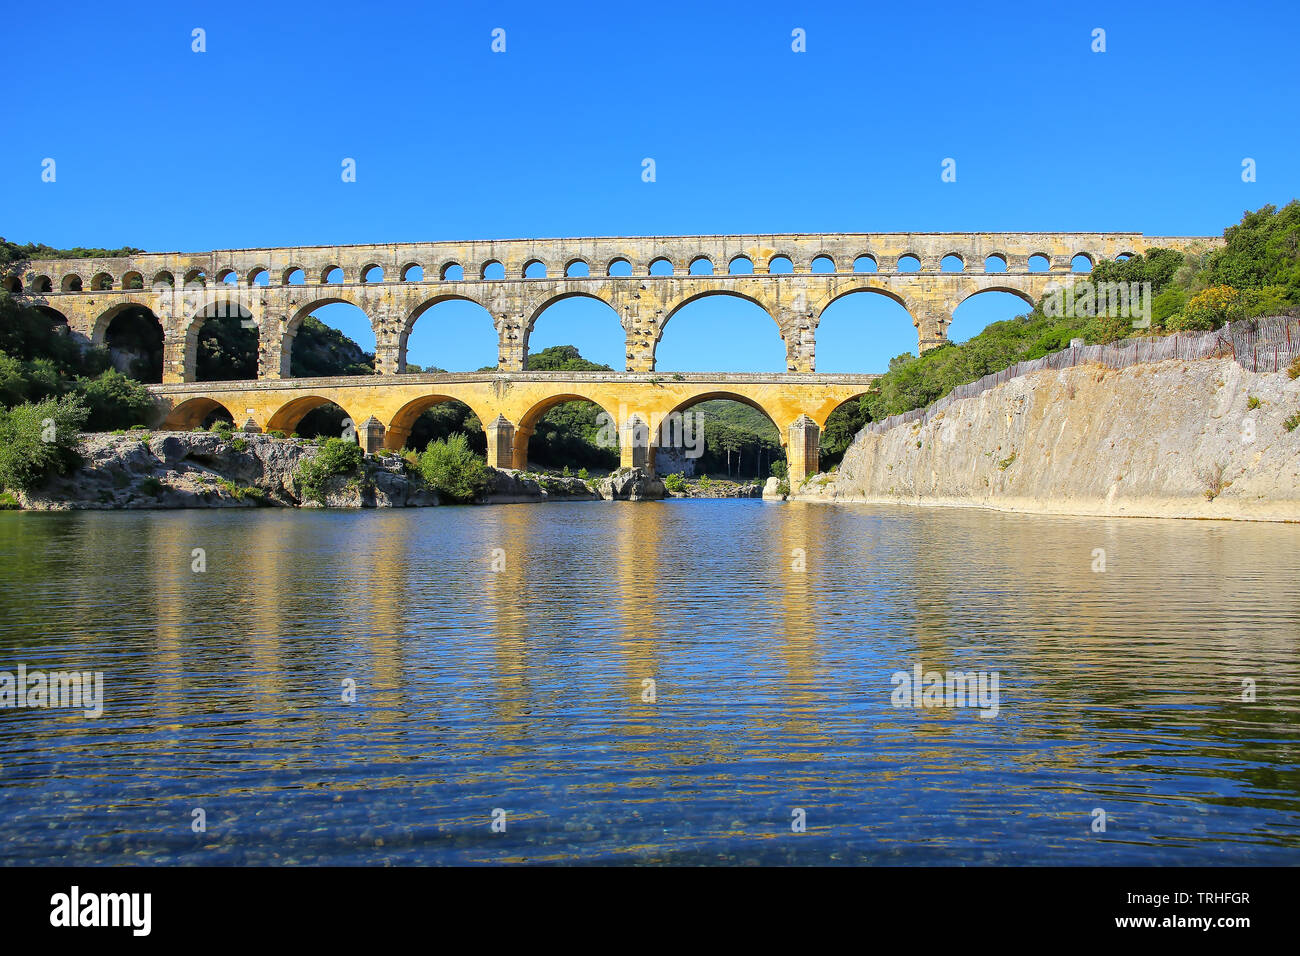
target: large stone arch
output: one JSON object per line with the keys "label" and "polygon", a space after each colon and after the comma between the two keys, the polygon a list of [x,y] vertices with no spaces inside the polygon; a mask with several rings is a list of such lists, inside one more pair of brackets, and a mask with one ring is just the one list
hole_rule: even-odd
{"label": "large stone arch", "polygon": [[[259,310],[259,304],[239,295],[236,289],[225,291],[217,287],[204,295],[196,307],[183,320],[180,328],[183,344],[182,358],[185,370],[184,381],[197,381],[198,343],[204,327],[209,320],[233,319],[240,322],[251,321],[257,340],[254,354],[259,357],[259,374],[262,366],[260,355],[264,348],[262,315]],[[215,314],[206,314],[211,310],[215,310]]]}
{"label": "large stone arch", "polygon": [[265,431],[281,431],[287,434],[291,434],[307,413],[325,404],[334,404],[343,409],[347,417],[359,428],[361,424],[356,418],[351,410],[335,399],[319,394],[313,393],[295,398],[278,407],[268,420]]}
{"label": "large stone arch", "polygon": [[708,288],[693,292],[666,308],[662,320],[656,323],[655,345],[658,345],[669,322],[685,307],[702,299],[713,296],[730,296],[745,300],[759,307],[771,318],[776,327],[778,335],[785,336],[780,319],[769,303],[754,295],[723,287]]}
{"label": "large stone arch", "polygon": [[843,286],[838,286],[811,306],[813,326],[818,326],[825,311],[832,303],[848,296],[861,293],[867,293],[883,295],[903,307],[911,317],[914,325],[917,321],[917,316],[921,309],[920,305],[908,296],[893,289],[886,281],[875,280],[859,281]]}
{"label": "large stone arch", "polygon": [[998,283],[998,284],[979,287],[961,292],[954,305],[954,309],[966,301],[986,292],[999,292],[1012,294],[1025,302],[1031,309],[1037,305],[1037,300],[1030,291],[1011,283]]}
{"label": "large stone arch", "polygon": [[206,396],[185,400],[167,411],[160,426],[160,430],[189,431],[200,426],[210,413],[219,408],[230,414],[233,421],[240,422],[234,410],[225,403]]}
{"label": "large stone arch", "polygon": [[113,320],[130,309],[141,308],[151,313],[163,331],[166,338],[167,324],[161,316],[146,303],[130,300],[115,303],[99,313],[95,318],[91,326],[90,342],[95,345],[105,345],[106,333]]}
{"label": "large stone arch", "polygon": [[623,349],[626,343],[627,330],[624,317],[620,315],[614,297],[603,289],[580,289],[574,290],[557,291],[529,304],[525,323],[519,334],[519,345],[523,360],[522,364],[526,369],[530,338],[534,331],[538,320],[551,307],[563,301],[578,298],[585,298],[600,302],[609,308],[613,325],[621,334],[624,339]]}
{"label": "large stone arch", "polygon": [[[686,415],[696,405],[710,401],[733,401],[750,407],[761,413],[773,425],[782,449],[788,444],[786,430],[773,410],[765,405],[760,399],[742,392],[723,388],[700,392],[680,400],[667,410],[654,417],[649,424],[649,445],[642,459],[636,461],[636,466],[655,471],[655,461],[659,452],[670,450],[679,440],[685,445],[695,433],[695,425],[686,419]],[[703,435],[700,431],[699,438],[703,441]]]}
{"label": "large stone arch", "polygon": [[466,301],[479,306],[484,309],[496,332],[500,335],[500,330],[497,318],[493,313],[492,304],[465,291],[446,291],[420,299],[402,318],[400,331],[397,337],[397,370],[404,373],[407,363],[407,350],[409,337],[420,317],[435,306],[448,301]]}

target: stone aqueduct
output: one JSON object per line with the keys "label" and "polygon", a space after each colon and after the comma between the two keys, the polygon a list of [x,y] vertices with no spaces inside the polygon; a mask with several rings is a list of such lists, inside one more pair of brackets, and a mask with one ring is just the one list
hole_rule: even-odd
{"label": "stone aqueduct", "polygon": [[[943,344],[956,307],[985,290],[1013,293],[1030,304],[1071,273],[1076,256],[1094,263],[1161,247],[1184,249],[1217,245],[1218,237],[1146,237],[1138,233],[880,234],[576,238],[226,250],[203,253],[154,253],[114,259],[30,260],[0,277],[5,289],[66,321],[74,337],[102,345],[112,319],[130,307],[145,306],[158,318],[163,332],[163,384],[153,387],[165,426],[191,427],[220,404],[249,429],[290,430],[312,407],[331,401],[350,413],[368,450],[401,447],[417,414],[439,401],[464,400],[485,424],[491,465],[523,467],[532,425],[549,406],[575,399],[593,400],[616,418],[627,437],[658,429],[657,419],[706,398],[730,397],[768,413],[781,432],[794,478],[816,470],[819,430],[836,406],[864,392],[875,376],[815,374],[816,329],[826,307],[847,294],[866,291],[884,295],[906,308],[917,330],[920,352]],[[655,348],[673,314],[692,301],[713,294],[734,295],[756,303],[772,317],[786,346],[787,373],[773,375],[715,374],[655,375]],[[544,373],[525,370],[529,336],[543,310],[573,295],[597,298],[612,307],[625,332],[625,373]],[[499,339],[496,373],[406,374],[406,341],[417,319],[430,307],[450,299],[471,300],[489,311]],[[320,306],[341,302],[357,305],[369,318],[376,338],[376,377],[292,380],[289,370],[293,337],[303,319]],[[223,309],[234,311],[259,332],[257,381],[195,383],[197,343],[203,323]],[[642,442],[623,440],[623,464],[654,467]]]}

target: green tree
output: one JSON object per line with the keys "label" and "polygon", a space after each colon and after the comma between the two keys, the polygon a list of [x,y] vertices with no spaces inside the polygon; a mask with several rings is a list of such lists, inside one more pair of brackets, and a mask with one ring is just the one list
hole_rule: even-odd
{"label": "green tree", "polygon": [[77,396],[66,395],[58,399],[48,398],[36,403],[25,403],[0,412],[0,487],[11,489],[30,489],[52,475],[66,471],[76,465],[80,430],[84,426],[88,411]]}

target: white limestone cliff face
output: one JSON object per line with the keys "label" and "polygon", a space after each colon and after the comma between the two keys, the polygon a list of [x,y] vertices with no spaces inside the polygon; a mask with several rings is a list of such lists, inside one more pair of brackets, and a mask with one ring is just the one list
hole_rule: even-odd
{"label": "white limestone cliff face", "polygon": [[1287,432],[1283,420],[1300,412],[1300,383],[1283,373],[1250,373],[1229,359],[1199,361],[1170,361],[1115,370],[1092,366],[1030,374],[954,404],[924,424],[904,424],[879,435],[860,432],[835,474],[813,476],[792,496],[802,500],[893,502],[920,505],[970,506],[1053,514],[1246,519],[1300,521],[1300,428]]}

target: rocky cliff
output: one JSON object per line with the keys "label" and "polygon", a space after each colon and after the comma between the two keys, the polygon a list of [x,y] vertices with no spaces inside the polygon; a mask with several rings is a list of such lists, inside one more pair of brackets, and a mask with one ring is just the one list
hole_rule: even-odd
{"label": "rocky cliff", "polygon": [[1050,514],[1300,520],[1300,428],[1286,429],[1287,419],[1300,413],[1300,380],[1291,381],[1285,373],[1253,374],[1229,359],[1198,361],[1169,361],[1115,371],[1094,365],[1032,374],[955,403],[925,423],[903,424],[882,434],[859,433],[836,474],[811,476],[795,493],[796,499],[971,506]]}

